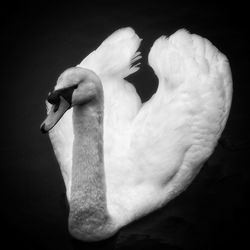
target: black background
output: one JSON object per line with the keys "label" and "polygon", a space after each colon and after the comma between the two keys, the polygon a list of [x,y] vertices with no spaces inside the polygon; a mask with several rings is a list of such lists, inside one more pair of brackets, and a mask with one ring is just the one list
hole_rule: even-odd
{"label": "black background", "polygon": [[[232,247],[238,249],[248,242],[249,212],[248,200],[249,196],[249,130],[248,113],[249,57],[248,18],[247,7],[238,2],[221,5],[205,1],[198,5],[190,2],[169,1],[165,3],[125,1],[115,3],[110,1],[81,1],[81,3],[55,4],[45,2],[2,6],[1,13],[2,20],[1,39],[3,43],[0,61],[2,65],[1,98],[2,103],[1,126],[1,192],[1,222],[2,236],[1,244],[7,243],[6,250],[16,246],[26,249],[90,249],[94,248],[123,249],[150,249],[154,247],[160,249],[220,249]],[[162,209],[124,228],[114,237],[106,241],[94,244],[84,243],[72,239],[67,233],[67,219],[68,209],[65,199],[65,187],[48,138],[40,133],[39,127],[46,114],[44,101],[48,93],[53,87],[59,74],[67,68],[77,64],[110,34],[117,29],[131,25],[143,40],[140,50],[143,56],[141,70],[129,78],[135,85],[144,102],[148,100],[157,87],[157,80],[147,62],[147,56],[153,41],[163,34],[169,35],[181,28],[185,28],[192,32],[206,37],[228,57],[231,65],[234,84],[234,97],[230,116],[220,144],[190,187],[178,197]]]}

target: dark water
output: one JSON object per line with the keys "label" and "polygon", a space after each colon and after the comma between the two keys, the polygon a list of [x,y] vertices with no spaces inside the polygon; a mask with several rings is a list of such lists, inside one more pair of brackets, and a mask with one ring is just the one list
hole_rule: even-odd
{"label": "dark water", "polygon": [[[136,4],[132,1],[124,1],[119,3],[90,1],[79,4],[68,4],[52,5],[44,2],[37,5],[11,5],[1,8],[2,22],[1,39],[4,43],[1,60],[3,72],[1,86],[2,113],[1,120],[2,129],[1,150],[1,189],[3,193],[1,197],[1,226],[3,230],[1,243],[6,242],[9,250],[17,246],[27,249],[153,249],[219,249],[231,247],[239,249],[248,241],[249,213],[249,143],[249,91],[249,42],[247,21],[248,17],[247,8],[238,2],[225,5],[218,5],[207,2],[196,5],[189,2],[183,5],[175,0],[163,5],[156,2]],[[157,86],[157,81],[147,62],[147,55],[154,40],[163,34],[169,35],[181,27],[208,38],[228,57],[231,64],[234,82],[234,98],[230,117],[221,142],[191,186],[182,194],[162,209],[126,227],[109,240],[93,244],[83,243],[72,239],[67,233],[67,219],[68,209],[65,201],[64,184],[48,138],[40,134],[39,126],[45,115],[44,101],[49,90],[53,87],[58,76],[64,69],[75,65],[115,30],[127,26],[132,26],[143,40],[140,50],[144,56],[140,71],[130,77],[144,101],[151,97]]]}

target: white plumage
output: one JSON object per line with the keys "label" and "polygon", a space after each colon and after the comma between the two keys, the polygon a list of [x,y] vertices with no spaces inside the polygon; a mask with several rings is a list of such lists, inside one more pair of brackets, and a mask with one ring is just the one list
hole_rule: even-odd
{"label": "white plumage", "polygon": [[[143,104],[133,85],[122,79],[140,69],[135,63],[141,56],[137,51],[141,41],[132,28],[124,28],[115,32],[109,37],[94,51],[90,54],[77,66],[94,71],[100,78],[103,86],[104,96],[104,132],[103,136],[104,146],[104,163],[106,187],[107,207],[110,215],[116,223],[116,230],[130,222],[162,206],[172,199],[187,187],[198,172],[203,164],[212,153],[223,130],[229,113],[232,95],[232,80],[228,59],[206,39],[182,29],[167,38],[163,36],[156,40],[149,53],[148,60],[159,80],[159,85],[157,90],[150,100]],[[70,108],[50,132],[50,138],[64,178],[68,199],[70,200],[71,173],[72,163],[72,151],[74,136],[72,122],[72,110]],[[68,87],[59,82],[55,89]]]}

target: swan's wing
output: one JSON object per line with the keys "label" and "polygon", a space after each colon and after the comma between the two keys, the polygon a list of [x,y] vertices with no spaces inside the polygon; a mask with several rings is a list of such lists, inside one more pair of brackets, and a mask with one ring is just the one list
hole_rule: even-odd
{"label": "swan's wing", "polygon": [[179,30],[168,38],[162,37],[155,41],[149,55],[149,63],[158,77],[159,81],[158,89],[154,96],[146,103],[142,107],[135,119],[132,127],[129,156],[136,169],[141,172],[141,176],[137,181],[152,185],[159,186],[161,191],[165,188],[167,194],[171,191],[172,195],[166,195],[166,199],[172,198],[189,184],[191,180],[198,171],[203,162],[210,156],[225,125],[230,110],[232,91],[232,83],[230,67],[227,58],[214,47],[208,40],[196,35],[192,35],[185,30]]}
{"label": "swan's wing", "polygon": [[107,78],[116,77],[123,78],[135,72],[139,69],[138,64],[132,66],[132,64],[141,58],[140,54],[137,50],[140,44],[141,40],[136,34],[132,28],[128,27],[117,30],[117,31],[112,34],[105,40],[102,43],[98,48],[91,53],[77,66],[90,69],[94,71],[98,75],[102,78],[106,76]]}
{"label": "swan's wing", "polygon": [[116,31],[112,34],[94,51],[85,58],[78,66],[79,67],[87,68],[93,70],[101,79],[104,91],[104,134],[105,140],[111,147],[114,143],[112,138],[121,136],[119,135],[124,132],[125,128],[128,124],[136,115],[141,105],[141,101],[134,87],[123,78],[137,71],[139,63],[134,64],[137,60],[141,58],[140,53],[137,51],[140,45],[141,40],[132,28],[128,27],[127,28],[123,28]]}
{"label": "swan's wing", "polygon": [[117,128],[123,128],[137,113],[141,105],[141,101],[134,87],[123,78],[137,71],[139,63],[135,64],[141,57],[139,52],[137,51],[140,45],[141,40],[132,28],[128,27],[127,28],[123,28],[116,31],[112,34],[94,51],[90,54],[77,66],[93,70],[101,79],[104,91],[104,109],[105,107],[104,115],[105,131],[109,131],[113,134],[118,133]]}

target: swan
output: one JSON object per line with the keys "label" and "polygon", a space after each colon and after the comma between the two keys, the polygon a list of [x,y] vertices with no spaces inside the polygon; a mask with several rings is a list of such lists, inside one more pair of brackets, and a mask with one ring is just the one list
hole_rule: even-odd
{"label": "swan", "polygon": [[155,41],[148,56],[148,61],[159,81],[157,92],[147,102],[142,103],[133,85],[123,79],[139,69],[138,59],[142,57],[138,49],[142,41],[130,26],[115,31],[95,50],[91,53],[78,65],[65,70],[59,77],[54,89],[49,95],[46,101],[47,109],[47,116],[41,126],[42,133],[48,132],[64,180],[69,207],[68,230],[73,237],[83,241],[99,241],[110,237],[127,224],[163,206],[187,188],[213,151],[224,128],[229,114],[232,97],[232,80],[230,67],[227,57],[223,54],[207,39],[183,29],[178,30],[169,37],[162,36]]}

